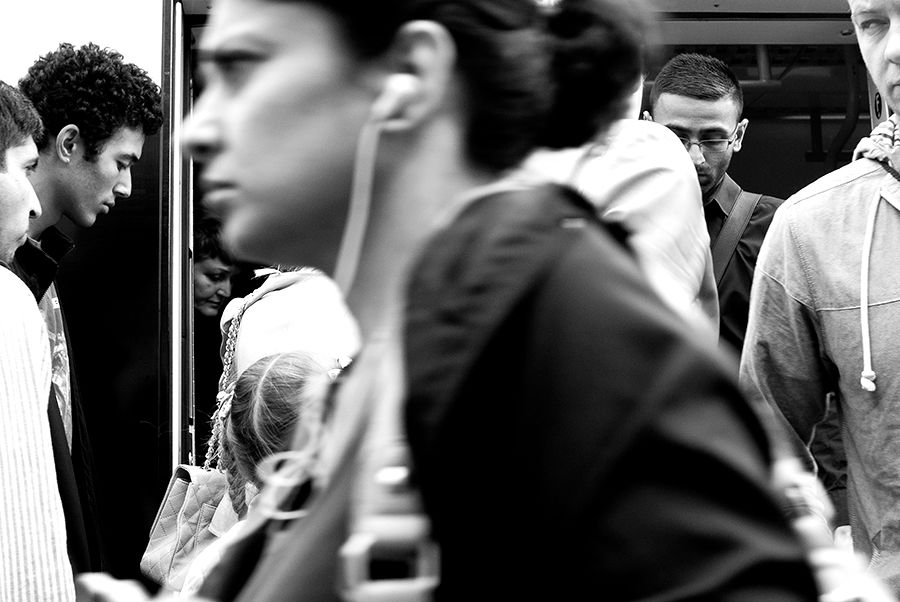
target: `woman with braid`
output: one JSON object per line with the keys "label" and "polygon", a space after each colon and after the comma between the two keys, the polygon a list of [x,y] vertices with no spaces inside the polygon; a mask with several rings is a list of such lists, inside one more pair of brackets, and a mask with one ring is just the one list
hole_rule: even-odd
{"label": "woman with braid", "polygon": [[[333,281],[320,271],[309,268],[284,268],[284,272],[275,270],[249,295],[232,299],[222,312],[221,322],[224,374],[220,381],[220,390],[231,394],[229,402],[221,401],[212,419],[210,453],[218,456],[218,467],[225,470],[230,489],[211,520],[210,531],[221,536],[202,550],[197,550],[180,590],[182,597],[196,591],[229,542],[235,538],[264,479],[257,468],[265,459],[288,448],[292,437],[302,437],[301,431],[308,434],[305,451],[315,458],[322,418],[321,402],[327,385],[358,351],[360,340],[357,326]],[[305,465],[312,471],[312,461]]]}
{"label": "woman with braid", "polygon": [[298,351],[274,354],[260,359],[244,370],[236,381],[230,410],[222,422],[220,466],[225,469],[229,487],[228,497],[223,500],[226,505],[229,501],[240,520],[221,537],[200,553],[190,566],[181,592],[182,596],[196,593],[208,571],[217,563],[223,550],[241,529],[249,505],[253,504],[263,481],[258,468],[264,460],[288,449],[292,437],[306,439],[309,462],[306,469],[312,471],[322,423],[323,384],[327,385],[336,372],[321,363],[310,353]]}

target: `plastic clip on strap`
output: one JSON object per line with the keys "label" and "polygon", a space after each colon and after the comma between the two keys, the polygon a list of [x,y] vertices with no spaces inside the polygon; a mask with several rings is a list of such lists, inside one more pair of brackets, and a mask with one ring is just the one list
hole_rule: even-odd
{"label": "plastic clip on strap", "polygon": [[[341,548],[342,583],[343,599],[348,602],[430,602],[439,580],[439,548],[429,537],[430,523],[417,506],[417,499],[408,482],[408,467],[402,462],[396,465],[386,466],[377,471],[372,482],[366,485],[379,496],[398,505],[389,512],[371,513],[360,518],[352,534]],[[373,579],[371,568],[375,561],[409,562],[410,575],[405,578]]]}
{"label": "plastic clip on strap", "polygon": [[432,600],[439,578],[439,548],[430,538],[430,522],[422,510],[418,491],[410,483],[410,454],[401,423],[401,403],[404,398],[400,336],[395,333],[381,356],[381,386],[371,399],[378,404],[373,408],[358,474],[361,478],[353,503],[350,536],[340,550],[342,597],[346,602],[424,602]]}

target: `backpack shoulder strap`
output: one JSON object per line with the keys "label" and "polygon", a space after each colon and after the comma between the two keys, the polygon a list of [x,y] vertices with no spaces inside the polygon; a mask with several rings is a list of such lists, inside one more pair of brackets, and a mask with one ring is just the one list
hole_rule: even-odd
{"label": "backpack shoulder strap", "polygon": [[738,196],[733,209],[726,219],[721,231],[712,249],[712,255],[715,280],[718,287],[739,242],[762,195],[757,193],[749,193],[742,190]]}

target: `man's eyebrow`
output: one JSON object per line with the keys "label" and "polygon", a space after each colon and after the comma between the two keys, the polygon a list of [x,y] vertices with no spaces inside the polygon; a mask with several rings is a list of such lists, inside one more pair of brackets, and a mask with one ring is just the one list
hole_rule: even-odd
{"label": "man's eyebrow", "polygon": [[708,135],[712,134],[715,135],[719,135],[723,138],[727,138],[731,132],[722,128],[717,127],[701,129],[699,133],[702,137],[702,135]]}
{"label": "man's eyebrow", "polygon": [[238,40],[232,40],[213,48],[207,47],[202,47],[197,50],[197,61],[200,63],[217,63],[233,61],[233,60],[258,58],[259,54],[265,52],[270,46],[267,42],[251,37],[243,37]]}
{"label": "man's eyebrow", "polygon": [[217,61],[220,53],[221,52],[216,50],[210,49],[204,49],[202,48],[197,50],[197,62],[202,63],[212,63]]}

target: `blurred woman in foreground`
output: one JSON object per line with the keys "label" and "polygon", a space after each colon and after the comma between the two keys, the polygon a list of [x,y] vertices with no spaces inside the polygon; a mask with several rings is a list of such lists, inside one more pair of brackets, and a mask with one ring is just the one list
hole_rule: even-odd
{"label": "blurred woman in foreground", "polygon": [[644,282],[632,257],[585,200],[567,188],[503,179],[535,146],[577,147],[617,113],[638,73],[639,27],[623,7],[598,0],[567,0],[543,10],[526,0],[321,0],[317,1],[217,0],[199,51],[206,84],[188,129],[187,146],[202,166],[206,202],[224,217],[224,239],[241,259],[311,265],[333,273],[360,325],[366,345],[330,399],[327,442],[304,518],[286,521],[250,516],[244,540],[233,545],[199,594],[210,599],[336,599],[336,551],[346,535],[358,461],[373,409],[403,400],[414,473],[441,555],[439,599],[732,599],[815,600],[812,574],[767,485],[770,456],[764,430],[708,347],[696,342]]}

